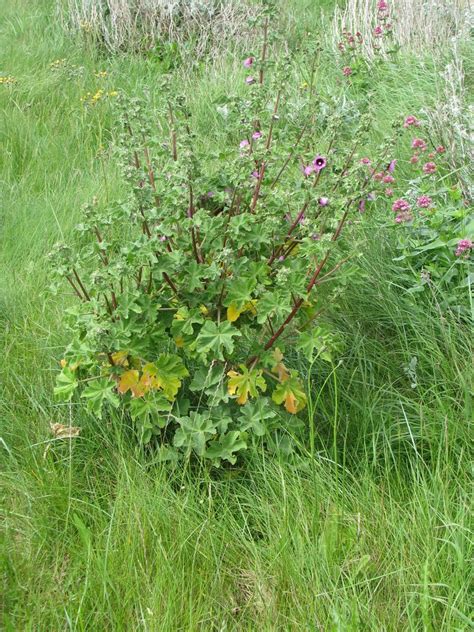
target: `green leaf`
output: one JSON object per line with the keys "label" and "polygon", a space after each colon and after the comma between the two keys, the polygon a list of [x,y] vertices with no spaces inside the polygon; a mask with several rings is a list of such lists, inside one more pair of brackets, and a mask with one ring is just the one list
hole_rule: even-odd
{"label": "green leaf", "polygon": [[292,308],[290,302],[290,297],[282,292],[277,291],[273,292],[265,292],[259,299],[257,305],[257,322],[261,324],[265,323],[269,317],[276,317],[279,319],[286,317],[290,312]]}
{"label": "green leaf", "polygon": [[61,401],[69,401],[71,398],[79,383],[76,375],[69,367],[64,367],[61,372],[57,376],[56,381],[56,385],[54,389],[54,394],[57,399]]}
{"label": "green leaf", "polygon": [[251,430],[256,436],[262,436],[266,434],[268,429],[267,430],[268,421],[276,417],[276,412],[272,409],[270,401],[266,398],[259,398],[242,406],[241,413],[238,419],[240,423],[240,430],[243,431]]}
{"label": "green leaf", "polygon": [[102,418],[102,411],[104,403],[108,403],[114,407],[118,407],[120,400],[114,392],[115,384],[109,378],[100,378],[102,379],[93,380],[89,385],[82,393],[81,397],[87,399],[87,405],[89,409],[100,418]]}
{"label": "green leaf", "polygon": [[300,334],[296,347],[300,350],[309,362],[312,362],[317,356],[328,362],[332,362],[332,351],[336,350],[338,345],[335,342],[333,334],[321,327],[316,327]]}
{"label": "green leaf", "polygon": [[234,465],[237,459],[234,453],[243,450],[247,448],[247,444],[242,437],[242,433],[239,431],[231,431],[220,437],[218,441],[211,442],[205,453],[205,457],[211,459],[220,459],[225,460]]}
{"label": "green leaf", "polygon": [[256,280],[253,278],[239,278],[230,282],[227,287],[227,291],[224,303],[225,306],[233,306],[233,308],[239,311],[252,299],[252,294],[256,286]]}
{"label": "green leaf", "polygon": [[230,322],[224,321],[218,324],[208,319],[204,324],[196,340],[196,348],[198,352],[207,355],[208,351],[213,351],[216,358],[224,361],[223,348],[228,354],[232,354],[234,350],[234,345],[233,338],[242,335],[240,331],[233,326]]}
{"label": "green leaf", "polygon": [[224,367],[217,364],[212,364],[210,368],[199,368],[194,375],[190,385],[189,384],[189,389],[194,392],[198,392],[218,384],[224,380]]}
{"label": "green leaf", "polygon": [[250,370],[244,365],[239,365],[242,373],[238,373],[232,370],[228,372],[229,381],[228,382],[228,390],[230,395],[237,397],[236,402],[241,405],[244,405],[247,401],[249,397],[258,397],[258,390],[265,391],[267,386],[262,374],[262,370],[254,369]]}
{"label": "green leaf", "polygon": [[148,422],[159,428],[165,427],[167,421],[167,417],[159,414],[161,412],[170,412],[172,405],[162,393],[150,393],[142,398],[135,398],[130,400],[130,413],[133,420],[143,423]]}
{"label": "green leaf", "polygon": [[216,424],[209,416],[191,411],[190,417],[183,417],[178,420],[180,426],[176,432],[174,438],[174,443],[175,447],[180,447],[194,450],[198,456],[203,456],[205,452],[207,440],[217,433]]}

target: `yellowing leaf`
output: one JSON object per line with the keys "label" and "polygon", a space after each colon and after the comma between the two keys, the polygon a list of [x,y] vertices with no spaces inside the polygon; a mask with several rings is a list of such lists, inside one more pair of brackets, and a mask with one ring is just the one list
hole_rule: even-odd
{"label": "yellowing leaf", "polygon": [[184,346],[184,338],[181,336],[177,336],[174,340],[177,347],[180,348]]}
{"label": "yellowing leaf", "polygon": [[241,373],[232,370],[227,373],[228,377],[230,378],[228,384],[228,391],[230,395],[235,396],[237,395],[237,403],[243,405],[247,402],[249,397],[258,397],[258,390],[264,392],[266,389],[266,383],[262,375],[262,371],[254,369],[250,371],[245,365],[240,365]]}
{"label": "yellowing leaf", "polygon": [[114,363],[115,366],[127,366],[129,365],[128,360],[128,351],[124,350],[120,351],[119,351],[112,354],[112,359]]}
{"label": "yellowing leaf", "polygon": [[240,316],[243,310],[239,309],[238,310],[233,302],[227,309],[227,320],[231,322],[235,322]]}
{"label": "yellowing leaf", "polygon": [[294,373],[284,381],[278,385],[272,395],[272,398],[275,403],[280,404],[284,403],[286,409],[290,414],[295,414],[304,408],[307,400],[306,395],[302,389],[301,383],[297,376]]}
{"label": "yellowing leaf", "polygon": [[272,372],[278,374],[279,381],[282,382],[286,381],[290,376],[289,372],[283,362],[283,355],[278,347],[273,353],[273,356],[276,362],[275,366],[272,368]]}
{"label": "yellowing leaf", "polygon": [[227,309],[227,319],[231,322],[235,322],[239,318],[242,313],[249,311],[254,315],[257,314],[255,304],[256,306],[257,300],[255,299],[247,302],[241,307],[239,309],[235,303],[231,303]]}
{"label": "yellowing leaf", "polygon": [[60,365],[63,369],[67,364],[67,362],[64,358],[60,360]]}
{"label": "yellowing leaf", "polygon": [[246,303],[244,307],[243,311],[248,311],[255,315],[257,314],[256,304],[257,306],[258,300],[256,299],[252,299],[252,300]]}
{"label": "yellowing leaf", "polygon": [[147,390],[143,382],[140,381],[139,376],[139,371],[133,369],[127,371],[123,373],[120,379],[118,387],[118,391],[122,394],[124,394],[130,390],[134,397],[140,397],[144,395]]}
{"label": "yellowing leaf", "polygon": [[205,317],[209,312],[208,308],[204,305],[200,305],[199,309],[201,313],[202,313]]}

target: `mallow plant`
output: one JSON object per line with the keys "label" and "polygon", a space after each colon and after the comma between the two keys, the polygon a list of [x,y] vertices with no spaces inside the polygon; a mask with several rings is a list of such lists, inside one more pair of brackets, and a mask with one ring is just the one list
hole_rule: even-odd
{"label": "mallow plant", "polygon": [[[234,464],[239,452],[258,440],[272,448],[285,443],[307,401],[304,383],[292,360],[297,354],[311,362],[317,357],[330,360],[334,339],[323,318],[353,271],[359,249],[357,225],[366,217],[360,211],[374,184],[361,158],[371,114],[362,114],[348,122],[338,113],[338,102],[293,90],[295,71],[288,59],[270,60],[270,52],[277,48],[269,33],[271,7],[263,11],[263,40],[259,52],[250,51],[242,63],[242,89],[215,104],[225,115],[226,137],[218,146],[198,136],[185,98],[164,80],[159,112],[149,113],[147,105],[135,98],[119,97],[115,149],[130,194],[123,201],[107,204],[94,200],[85,206],[73,248],[59,243],[51,255],[54,269],[78,301],[69,311],[70,343],[61,362],[55,393],[63,402],[80,397],[99,418],[119,409],[136,429],[142,442],[155,444],[162,459],[176,459],[193,454],[219,465],[223,460]],[[392,149],[396,132],[379,147],[379,164],[383,165]]]}

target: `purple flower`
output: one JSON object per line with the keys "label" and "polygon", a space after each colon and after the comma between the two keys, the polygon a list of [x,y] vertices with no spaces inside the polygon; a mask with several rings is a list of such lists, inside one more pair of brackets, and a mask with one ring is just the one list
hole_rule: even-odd
{"label": "purple flower", "polygon": [[381,37],[383,34],[383,30],[381,26],[379,25],[377,25],[374,30],[374,36],[377,37]]}
{"label": "purple flower", "polygon": [[283,262],[285,260],[285,256],[284,255],[280,255],[282,256],[279,256],[278,260],[281,262]]}
{"label": "purple flower", "polygon": [[396,158],[389,163],[388,168],[389,173],[393,173],[395,170],[396,164],[397,162]]}
{"label": "purple flower", "polygon": [[435,172],[436,170],[436,164],[433,162],[427,162],[423,167],[423,172],[427,174],[431,174]]}
{"label": "purple flower", "polygon": [[311,239],[314,241],[318,241],[320,238],[320,234],[316,233],[314,233],[311,235]]}
{"label": "purple flower", "polygon": [[319,155],[317,156],[316,156],[312,163],[315,171],[319,172],[326,167],[327,162],[325,158],[323,156]]}
{"label": "purple flower", "polygon": [[404,125],[405,129],[411,126],[419,127],[420,123],[416,117],[412,115],[410,115],[405,118]]}
{"label": "purple flower", "polygon": [[255,79],[253,76],[248,76],[245,80],[246,84],[250,85],[254,84],[256,80]]}
{"label": "purple flower", "polygon": [[252,139],[257,140],[262,137],[262,133],[259,131],[257,131],[252,134]]}
{"label": "purple flower", "polygon": [[361,199],[359,202],[359,206],[358,207],[359,213],[364,213],[366,209],[366,201],[365,199]]}
{"label": "purple flower", "polygon": [[416,149],[420,149],[422,151],[426,151],[427,147],[427,146],[426,142],[422,139],[418,138],[414,138],[412,142],[412,148]]}
{"label": "purple flower", "polygon": [[396,216],[395,221],[397,224],[408,222],[413,220],[413,218],[410,212],[408,211],[403,211]]}
{"label": "purple flower", "polygon": [[168,239],[167,238],[165,235],[161,235],[163,236],[160,236],[159,240],[162,242],[164,242]]}
{"label": "purple flower", "polygon": [[214,197],[215,193],[213,191],[209,191],[208,193],[207,191],[207,195],[206,193],[207,198],[211,198]]}
{"label": "purple flower", "polygon": [[466,253],[467,255],[473,249],[474,245],[473,241],[469,239],[462,239],[457,243],[457,248],[454,254],[458,257]]}
{"label": "purple flower", "polygon": [[365,165],[369,165],[371,164],[371,160],[367,157],[363,157],[360,162]]}
{"label": "purple flower", "polygon": [[303,172],[306,177],[307,177],[313,173],[315,169],[314,169],[313,165],[306,165],[308,166],[303,166]]}
{"label": "purple flower", "polygon": [[254,170],[251,175],[254,178],[258,179],[260,176],[259,171],[255,170]]}
{"label": "purple flower", "polygon": [[417,205],[421,208],[427,208],[431,205],[432,201],[432,200],[429,196],[423,195],[417,198]]}
{"label": "purple flower", "polygon": [[352,70],[349,66],[345,66],[342,70],[344,76],[348,77],[352,74]]}
{"label": "purple flower", "polygon": [[395,182],[395,178],[393,176],[389,175],[385,175],[383,178],[383,182],[387,184],[392,184]]}
{"label": "purple flower", "polygon": [[239,145],[241,149],[244,149],[250,145],[249,141],[245,139],[241,141]]}
{"label": "purple flower", "polygon": [[245,59],[243,63],[244,67],[248,68],[252,66],[254,62],[255,61],[253,57],[249,57]]}
{"label": "purple flower", "polygon": [[328,205],[329,203],[329,198],[325,197],[321,197],[318,202],[319,204],[319,205],[324,207]]}
{"label": "purple flower", "polygon": [[394,202],[392,206],[392,210],[395,212],[406,212],[410,210],[410,205],[406,200],[402,199],[399,199]]}

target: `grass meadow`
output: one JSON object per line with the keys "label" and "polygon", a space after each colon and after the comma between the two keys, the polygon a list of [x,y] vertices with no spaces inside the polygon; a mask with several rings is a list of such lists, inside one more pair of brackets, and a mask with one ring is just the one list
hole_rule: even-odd
{"label": "grass meadow", "polygon": [[[48,292],[51,277],[46,256],[57,239],[67,238],[80,217],[80,206],[95,196],[107,201],[120,198],[124,188],[108,146],[113,136],[113,95],[87,109],[81,100],[87,93],[123,91],[153,100],[159,98],[159,75],[168,70],[168,60],[132,52],[113,54],[98,50],[63,30],[51,1],[3,0],[0,4],[0,71],[16,81],[0,87],[1,190],[0,309],[0,445],[2,500],[2,565],[1,628],[6,631],[253,631],[320,630],[324,632],[466,631],[472,629],[472,451],[472,324],[440,310],[437,292],[412,294],[402,284],[392,228],[374,218],[367,223],[359,276],[347,286],[334,311],[333,322],[346,345],[334,366],[317,362],[311,367],[295,354],[308,390],[308,406],[302,418],[308,429],[308,440],[301,440],[296,457],[289,461],[262,450],[248,450],[234,467],[215,470],[201,464],[165,466],[148,450],[140,447],[119,415],[98,421],[79,403],[57,403],[52,394],[58,363],[67,341],[64,313],[73,301],[66,288],[57,297]],[[397,62],[375,72],[372,86],[376,106],[371,132],[375,146],[392,118],[435,106],[442,91],[441,73],[451,55],[449,47],[442,51],[400,50]],[[217,145],[225,138],[225,126],[212,103],[236,85],[242,57],[229,52],[189,70],[184,64],[171,70],[189,89],[191,109],[198,123],[199,142]],[[323,38],[330,30],[334,2],[282,1],[280,13],[294,55],[309,31]],[[317,85],[340,88],[340,68],[328,48],[316,73]],[[80,437],[52,442],[50,422],[79,425]],[[467,70],[473,68],[468,44],[460,48]],[[406,374],[413,357],[416,361],[416,376]],[[300,83],[306,79],[302,60]]]}

